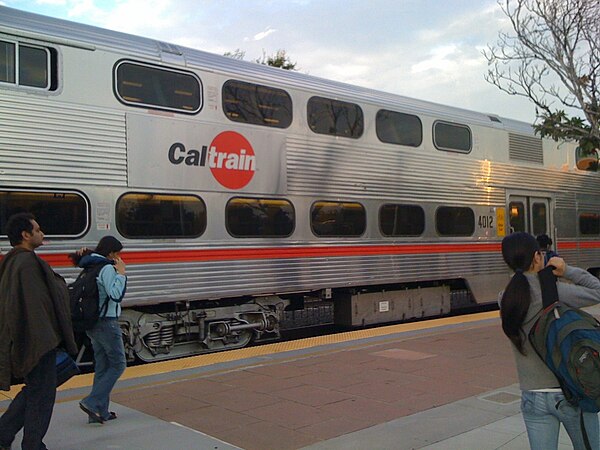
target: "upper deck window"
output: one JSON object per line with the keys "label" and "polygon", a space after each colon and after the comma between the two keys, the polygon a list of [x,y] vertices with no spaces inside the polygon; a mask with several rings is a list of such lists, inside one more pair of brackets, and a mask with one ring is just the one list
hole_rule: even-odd
{"label": "upper deck window", "polygon": [[376,133],[381,142],[416,147],[420,146],[422,142],[422,124],[420,118],[414,115],[386,110],[378,110],[376,117]]}
{"label": "upper deck window", "polygon": [[52,65],[56,66],[56,52],[48,48],[20,43],[21,42],[10,42],[0,40],[0,82],[13,84],[19,86],[37,88],[47,90],[56,90],[56,83],[51,80]]}
{"label": "upper deck window", "polygon": [[118,99],[128,105],[150,108],[168,110],[191,114],[197,113],[202,108],[201,82],[195,74],[162,67],[151,66],[139,63],[121,62],[115,68],[115,86]]}
{"label": "upper deck window", "polygon": [[434,144],[438,149],[442,150],[466,153],[470,152],[472,148],[472,141],[471,130],[465,125],[454,124],[438,121],[434,123]]}
{"label": "upper deck window", "polygon": [[351,103],[320,97],[313,97],[309,99],[307,106],[307,118],[310,129],[315,133],[345,137],[357,139],[363,134],[364,125],[363,112],[359,105]]}
{"label": "upper deck window", "polygon": [[288,93],[281,89],[233,80],[229,80],[223,85],[222,94],[223,109],[226,116],[232,121],[279,128],[286,128],[290,126],[292,119],[292,100]]}

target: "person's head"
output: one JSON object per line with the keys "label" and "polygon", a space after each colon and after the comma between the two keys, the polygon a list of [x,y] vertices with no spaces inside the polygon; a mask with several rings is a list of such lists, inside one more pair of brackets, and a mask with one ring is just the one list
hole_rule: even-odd
{"label": "person's head", "polygon": [[529,309],[531,298],[529,281],[523,272],[537,272],[544,267],[544,260],[541,254],[537,240],[531,234],[519,232],[508,235],[502,240],[502,255],[507,265],[515,272],[505,290],[501,302],[500,309],[503,331],[520,353],[525,354],[524,347],[525,336],[522,330],[522,325]]}
{"label": "person's head", "polygon": [[44,235],[39,225],[32,214],[28,213],[19,213],[11,216],[6,223],[6,233],[12,246],[21,246],[26,248],[32,250],[42,245],[43,241]]}
{"label": "person's head", "polygon": [[108,235],[101,238],[93,252],[106,257],[110,259],[114,259],[119,253],[123,249],[123,245],[118,239],[113,236]]}
{"label": "person's head", "polygon": [[530,234],[522,232],[507,235],[502,241],[502,253],[505,263],[515,272],[520,271],[524,272],[531,271],[540,271],[543,267],[543,258],[539,253],[540,247],[536,239]]}
{"label": "person's head", "polygon": [[552,245],[552,241],[550,237],[546,234],[542,234],[536,237],[536,239],[538,243],[541,250],[547,250]]}

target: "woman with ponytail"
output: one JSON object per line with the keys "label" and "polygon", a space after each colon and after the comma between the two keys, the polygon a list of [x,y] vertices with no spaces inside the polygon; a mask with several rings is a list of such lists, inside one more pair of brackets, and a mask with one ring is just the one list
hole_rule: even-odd
{"label": "woman with ponytail", "polygon": [[[580,409],[567,402],[560,388],[559,382],[534,350],[528,340],[529,331],[539,316],[542,309],[542,297],[540,284],[537,273],[544,268],[544,258],[534,237],[526,233],[513,233],[502,240],[502,253],[505,263],[515,272],[500,299],[500,312],[503,331],[512,343],[522,396],[521,409],[526,426],[531,450],[550,450],[557,449],[560,424],[563,424],[569,435],[575,450],[585,449],[580,423]],[[600,302],[600,281],[585,270],[569,266],[559,257],[552,257],[547,264],[554,267],[553,273],[558,277],[569,281],[571,283],[558,282],[557,287],[560,300],[572,307],[588,306]],[[598,414],[592,413],[583,413],[587,435],[593,449],[600,449]]]}

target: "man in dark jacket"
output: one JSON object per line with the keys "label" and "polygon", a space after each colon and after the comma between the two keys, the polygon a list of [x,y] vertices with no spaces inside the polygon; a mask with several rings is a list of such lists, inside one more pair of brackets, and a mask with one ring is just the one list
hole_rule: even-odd
{"label": "man in dark jacket", "polygon": [[68,291],[64,280],[51,269],[49,265],[35,254],[34,250],[42,244],[44,235],[32,214],[21,213],[11,216],[6,225],[6,232],[13,248],[0,262],[0,390],[9,390],[12,377],[24,380],[25,385],[10,404],[8,409],[0,418],[0,450],[9,449],[18,431],[23,428],[23,449],[46,450],[43,440],[50,423],[56,395],[56,348],[62,344],[69,353],[73,354],[77,351],[71,324]]}

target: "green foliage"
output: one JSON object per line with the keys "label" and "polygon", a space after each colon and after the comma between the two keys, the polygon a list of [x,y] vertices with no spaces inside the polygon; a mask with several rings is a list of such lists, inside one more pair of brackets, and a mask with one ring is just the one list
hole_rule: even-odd
{"label": "green foliage", "polygon": [[287,70],[296,70],[296,62],[292,63],[289,57],[284,49],[280,49],[273,55],[267,57],[263,51],[263,56],[255,61],[260,64],[281,68]]}

